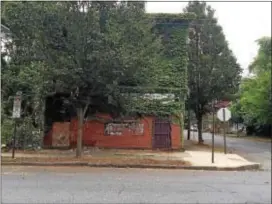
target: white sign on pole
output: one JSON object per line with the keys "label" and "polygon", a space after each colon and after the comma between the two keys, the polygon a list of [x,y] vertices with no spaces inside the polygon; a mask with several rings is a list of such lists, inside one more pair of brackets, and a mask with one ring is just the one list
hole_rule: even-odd
{"label": "white sign on pole", "polygon": [[231,111],[227,108],[220,108],[217,112],[217,117],[219,120],[224,122],[229,120],[231,117]]}
{"label": "white sign on pole", "polygon": [[21,97],[22,96],[18,95],[16,96],[15,96],[14,100],[13,109],[12,118],[20,118],[21,114]]}

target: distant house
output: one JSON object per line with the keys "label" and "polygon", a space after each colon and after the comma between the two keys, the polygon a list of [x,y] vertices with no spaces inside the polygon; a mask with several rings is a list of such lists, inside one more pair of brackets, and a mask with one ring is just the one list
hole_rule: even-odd
{"label": "distant house", "polygon": [[231,101],[221,100],[222,101],[217,101],[214,106],[216,109],[225,108],[229,107],[231,105]]}

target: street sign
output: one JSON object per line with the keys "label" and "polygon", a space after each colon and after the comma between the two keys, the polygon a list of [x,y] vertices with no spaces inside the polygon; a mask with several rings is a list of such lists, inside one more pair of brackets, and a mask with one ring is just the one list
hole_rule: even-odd
{"label": "street sign", "polygon": [[21,114],[21,95],[17,94],[14,99],[13,109],[12,118],[20,118]]}
{"label": "street sign", "polygon": [[223,122],[223,125],[224,129],[223,127],[224,133],[223,132],[224,139],[224,153],[227,154],[226,138],[226,121],[228,121],[231,117],[231,113],[229,109],[225,108],[220,108],[217,112],[217,116],[219,120]]}
{"label": "street sign", "polygon": [[16,96],[14,98],[13,110],[12,117],[13,118],[15,119],[14,124],[14,128],[13,141],[12,158],[15,158],[16,139],[16,133],[17,119],[20,118],[21,114],[21,100],[22,92],[18,91],[16,94]]}
{"label": "street sign", "polygon": [[224,122],[229,120],[231,117],[231,113],[229,109],[227,108],[220,108],[217,112],[217,117],[219,120]]}

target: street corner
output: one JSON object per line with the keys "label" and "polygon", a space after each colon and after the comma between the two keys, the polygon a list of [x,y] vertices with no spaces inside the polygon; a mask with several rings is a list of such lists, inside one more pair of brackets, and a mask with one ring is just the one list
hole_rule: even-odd
{"label": "street corner", "polygon": [[150,152],[134,151],[133,157],[127,152],[123,152],[123,154],[113,155],[109,154],[95,155],[78,159],[70,157],[53,157],[53,156],[46,158],[45,156],[41,157],[33,157],[33,155],[27,155],[18,154],[18,159],[12,159],[9,157],[2,157],[2,165],[27,166],[66,166],[97,167],[120,168],[130,168],[173,169],[202,170],[233,171],[252,170],[256,170],[260,168],[260,164],[251,162],[236,154],[226,154],[218,152],[215,152],[214,157],[214,164],[211,160],[211,152],[197,150],[199,151],[171,152]]}
{"label": "street corner", "polygon": [[238,171],[255,170],[259,170],[262,164],[249,161],[239,155],[235,154],[227,154],[216,152],[214,155],[214,161],[212,164],[212,155],[210,152],[200,151],[187,151],[187,153],[191,156],[183,158],[184,161],[187,161],[191,163],[190,169],[195,169],[203,170],[234,171]]}

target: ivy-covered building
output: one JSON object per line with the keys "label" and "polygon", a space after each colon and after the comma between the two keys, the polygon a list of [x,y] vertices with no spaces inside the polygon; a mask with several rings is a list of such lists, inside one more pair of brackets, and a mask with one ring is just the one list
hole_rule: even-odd
{"label": "ivy-covered building", "polygon": [[[129,105],[131,112],[137,113],[142,116],[135,119],[135,117],[127,117],[118,122],[102,122],[96,119],[89,119],[84,123],[83,134],[83,144],[86,146],[90,145],[92,146],[114,148],[131,148],[154,149],[180,149],[182,145],[183,120],[183,116],[185,104],[185,98],[187,94],[187,44],[189,21],[193,16],[189,14],[148,14],[154,24],[153,31],[162,39],[163,49],[159,64],[158,71],[156,78],[156,87],[138,87],[142,91],[130,89],[125,93],[131,98],[135,96]],[[77,119],[72,117],[70,121],[62,122],[53,122],[52,127],[44,139],[44,145],[54,147],[75,146],[77,134]],[[104,114],[100,113],[96,118],[101,118],[105,121],[110,118],[109,114]]]}

